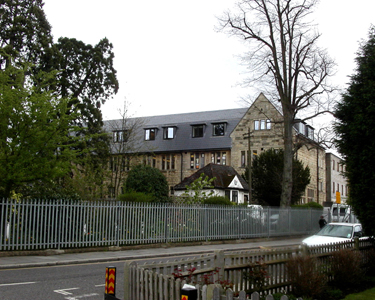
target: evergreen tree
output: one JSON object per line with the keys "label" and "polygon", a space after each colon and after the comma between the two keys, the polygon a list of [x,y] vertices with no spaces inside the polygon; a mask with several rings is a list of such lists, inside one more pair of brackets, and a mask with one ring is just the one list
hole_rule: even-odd
{"label": "evergreen tree", "polygon": [[[58,111],[51,123],[63,119],[69,120],[69,126],[76,128],[74,132],[70,131],[69,138],[75,137],[75,143],[65,142],[75,154],[74,166],[81,165],[80,172],[85,172],[83,178],[91,178],[91,182],[102,182],[103,172],[107,163],[109,154],[109,137],[103,130],[102,114],[99,106],[118,92],[118,83],[113,65],[113,59],[112,44],[106,39],[102,39],[95,47],[74,39],[60,38],[57,43],[53,42],[50,25],[43,10],[44,4],[42,0],[2,0],[0,4],[0,71],[4,79],[8,76],[8,83],[2,81],[2,87],[8,91],[1,95],[4,102],[0,112],[3,117],[12,117],[5,110],[21,101],[25,110],[34,104],[26,102],[32,99],[24,94],[30,93],[33,97],[34,101],[41,102],[42,107],[46,106],[49,98],[52,104],[61,103],[66,103],[66,109]],[[21,98],[12,103],[8,97],[13,96],[16,91],[8,92],[13,87],[22,91]],[[3,135],[11,132],[7,130],[2,133],[3,143],[0,152],[6,152],[6,142],[13,139]],[[31,116],[36,112],[19,111],[20,107],[14,107],[14,111]],[[20,70],[23,74],[14,78],[9,78],[9,74],[15,74],[15,70]],[[60,139],[61,143],[67,136],[54,136],[54,140]],[[34,163],[36,170],[43,170],[44,165],[36,166],[37,159]],[[38,185],[42,186],[38,175],[34,178],[38,181]],[[39,127],[39,129],[48,131],[47,127]],[[4,123],[10,123],[11,119],[5,119]],[[22,132],[13,132],[21,136]],[[90,170],[91,174],[83,170]],[[27,142],[22,139],[18,142]],[[48,114],[51,119],[53,114]],[[51,185],[51,181],[45,183]],[[31,176],[28,180],[32,182]]]}
{"label": "evergreen tree", "polygon": [[335,126],[335,130],[337,134],[337,146],[345,161],[346,167],[346,175],[348,179],[349,187],[349,201],[368,235],[375,235],[375,229],[373,225],[373,220],[375,212],[375,201],[374,197],[375,193],[375,171],[374,173],[375,159],[374,153],[375,147],[375,37],[375,27],[371,27],[368,40],[367,42],[361,45],[356,58],[356,72],[351,78],[347,91],[343,94],[342,101],[337,105],[335,113],[337,118],[337,122]]}
{"label": "evergreen tree", "polygon": [[[283,151],[281,150],[270,149],[263,152],[253,160],[252,167],[252,178],[253,200],[256,200],[259,204],[271,206],[280,206],[282,186],[283,166],[284,163],[283,158]],[[291,203],[294,204],[298,203],[306,187],[310,181],[310,171],[308,167],[304,167],[300,161],[293,159],[293,182]],[[247,175],[248,171],[244,174]]]}
{"label": "evergreen tree", "polygon": [[45,59],[45,55],[49,52],[52,44],[51,27],[47,20],[43,10],[43,4],[42,0],[23,0],[19,1],[11,0],[4,0],[0,2],[0,24],[1,28],[0,35],[0,71],[6,68],[26,61],[34,66],[39,65]]}
{"label": "evergreen tree", "polygon": [[131,169],[126,180],[126,192],[138,192],[152,195],[154,198],[154,202],[168,202],[169,189],[167,181],[164,175],[157,169],[147,165],[139,165]]}

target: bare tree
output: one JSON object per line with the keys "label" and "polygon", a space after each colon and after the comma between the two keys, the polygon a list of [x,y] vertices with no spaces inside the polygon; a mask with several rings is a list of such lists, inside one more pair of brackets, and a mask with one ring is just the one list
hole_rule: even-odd
{"label": "bare tree", "polygon": [[310,119],[322,113],[330,112],[330,93],[336,90],[326,81],[333,73],[334,62],[330,59],[325,51],[316,45],[320,34],[316,32],[312,23],[307,20],[318,0],[244,0],[237,3],[236,12],[227,12],[220,20],[221,30],[249,42],[249,52],[246,56],[246,61],[251,73],[249,80],[249,84],[261,83],[263,89],[272,96],[272,100],[280,102],[284,120],[284,164],[281,201],[281,206],[290,206],[292,187],[293,133],[293,125],[298,114],[308,110],[310,115],[304,117],[298,116],[299,120]]}
{"label": "bare tree", "polygon": [[109,161],[109,196],[114,197],[120,194],[122,186],[124,182],[126,172],[130,169],[134,157],[139,155],[140,151],[142,145],[139,138],[142,125],[142,119],[129,117],[129,109],[130,105],[128,102],[124,102],[124,108],[119,110],[120,119],[111,120],[105,122],[105,129],[110,136],[111,155]]}

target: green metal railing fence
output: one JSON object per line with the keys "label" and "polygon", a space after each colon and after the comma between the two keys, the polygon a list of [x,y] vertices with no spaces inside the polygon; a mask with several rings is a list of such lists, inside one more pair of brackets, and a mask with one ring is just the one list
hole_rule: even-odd
{"label": "green metal railing fence", "polygon": [[21,250],[60,249],[103,246],[116,246],[140,244],[167,243],[193,241],[206,241],[230,239],[245,239],[258,237],[287,236],[294,235],[311,234],[319,229],[318,221],[323,210],[315,209],[299,209],[295,208],[283,209],[268,207],[258,209],[242,206],[185,205],[132,203],[116,201],[98,201],[82,202],[62,200],[57,201],[37,200],[10,200],[2,199],[0,203],[0,250]]}

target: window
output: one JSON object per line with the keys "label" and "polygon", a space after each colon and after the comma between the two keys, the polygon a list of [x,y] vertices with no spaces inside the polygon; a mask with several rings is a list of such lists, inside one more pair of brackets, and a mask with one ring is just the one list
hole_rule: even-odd
{"label": "window", "polygon": [[260,130],[265,130],[266,126],[266,120],[261,120],[260,123]]}
{"label": "window", "polygon": [[311,126],[307,126],[307,137],[313,140],[314,140],[314,130]]}
{"label": "window", "polygon": [[246,165],[246,156],[245,152],[246,153],[245,151],[241,151],[241,167],[245,167]]}
{"label": "window", "polygon": [[155,140],[156,132],[156,128],[152,128],[148,129],[145,129],[145,140]]}
{"label": "window", "polygon": [[174,170],[175,168],[175,155],[173,154],[169,155],[163,155],[162,158],[162,170]]}
{"label": "window", "polygon": [[232,202],[238,203],[238,191],[232,191]]}
{"label": "window", "polygon": [[115,143],[126,142],[127,138],[127,130],[117,130],[119,131],[114,131],[113,134],[113,142]]}
{"label": "window", "polygon": [[308,189],[308,202],[312,202],[314,201],[314,197],[315,191],[312,189]]}
{"label": "window", "polygon": [[226,164],[226,152],[214,152],[212,153],[211,154],[211,162],[215,164],[227,165]]}
{"label": "window", "polygon": [[205,165],[205,157],[204,153],[191,153],[190,156],[190,168],[192,169],[196,169],[203,168]]}
{"label": "window", "polygon": [[156,156],[147,156],[147,161],[144,163],[154,168],[156,168]]}
{"label": "window", "polygon": [[271,129],[271,120],[266,120],[266,129],[269,130]]}
{"label": "window", "polygon": [[254,123],[254,130],[270,130],[271,128],[271,120],[267,119],[262,119],[264,120],[255,120]]}
{"label": "window", "polygon": [[254,130],[259,130],[260,128],[259,123],[260,125],[260,121],[259,120],[255,120],[254,123]]}
{"label": "window", "polygon": [[225,134],[225,123],[215,123],[217,124],[213,124],[213,136],[224,136]]}
{"label": "window", "polygon": [[199,137],[203,137],[204,129],[204,125],[193,125],[192,128],[192,137],[195,138]]}
{"label": "window", "polygon": [[332,163],[333,169],[334,171],[335,169],[335,160],[332,160],[333,165]]}
{"label": "window", "polygon": [[173,139],[175,134],[175,127],[165,127],[164,130],[163,138],[166,139]]}

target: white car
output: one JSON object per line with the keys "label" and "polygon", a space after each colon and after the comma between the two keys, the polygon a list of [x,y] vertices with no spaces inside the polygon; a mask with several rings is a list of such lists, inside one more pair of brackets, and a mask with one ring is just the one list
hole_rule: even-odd
{"label": "white car", "polygon": [[361,224],[357,223],[330,223],[326,225],[319,231],[314,235],[307,238],[302,241],[302,244],[309,246],[314,246],[352,240],[356,237],[362,237],[362,228]]}

